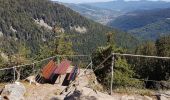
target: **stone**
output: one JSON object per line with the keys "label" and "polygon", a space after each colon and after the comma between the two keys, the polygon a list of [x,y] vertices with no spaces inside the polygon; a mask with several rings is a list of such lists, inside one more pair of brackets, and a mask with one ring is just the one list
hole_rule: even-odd
{"label": "stone", "polygon": [[26,93],[26,89],[23,84],[22,84],[18,82],[14,83],[16,84],[11,84],[5,85],[5,87],[3,91],[2,92],[1,96],[6,99],[11,100],[24,100],[24,94]]}
{"label": "stone", "polygon": [[160,96],[160,100],[170,100],[164,96]]}
{"label": "stone", "polygon": [[156,94],[157,98],[160,100],[170,100],[170,91],[160,91],[160,92]]}
{"label": "stone", "polygon": [[0,96],[0,100],[3,100],[2,96]]}
{"label": "stone", "polygon": [[125,95],[121,97],[121,100],[135,100],[135,98],[136,97],[132,96]]}
{"label": "stone", "polygon": [[144,95],[144,100],[153,100],[151,97],[145,96]]}

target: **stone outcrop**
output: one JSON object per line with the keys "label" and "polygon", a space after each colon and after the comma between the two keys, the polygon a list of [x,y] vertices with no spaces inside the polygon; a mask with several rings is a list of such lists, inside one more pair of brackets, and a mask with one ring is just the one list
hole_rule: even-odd
{"label": "stone outcrop", "polygon": [[24,95],[26,92],[26,90],[23,84],[16,82],[18,83],[5,85],[5,87],[2,92],[1,94],[2,98],[9,100],[24,100]]}
{"label": "stone outcrop", "polygon": [[158,99],[159,100],[170,100],[170,91],[162,91],[156,94],[156,95]]}
{"label": "stone outcrop", "polygon": [[[104,92],[100,92],[100,88],[101,90],[102,88],[98,82],[97,83],[96,78],[94,74],[89,74],[93,71],[87,69],[86,73],[81,73],[85,71],[82,69],[80,69],[80,73],[79,76],[73,84],[72,83],[69,89],[68,87],[66,91],[66,87],[61,85],[62,82],[59,82],[59,80],[57,80],[56,84],[53,85],[49,84],[40,84],[36,85],[34,82],[36,77],[32,76],[31,76],[26,79],[29,83],[30,81],[34,84],[29,84],[26,82],[25,81],[22,85],[21,83],[6,85],[2,93],[2,98],[6,98],[10,100],[24,100],[22,99],[29,100],[170,100],[169,96],[170,92],[170,91],[166,91],[158,93],[158,95],[149,97],[150,96],[146,96],[135,94],[131,94],[133,95],[127,94],[113,93],[113,95],[109,95],[108,93]],[[65,75],[61,75],[61,80],[64,80]],[[72,71],[70,70],[72,69],[68,69],[68,72]],[[97,88],[95,87],[98,86]],[[25,88],[26,86],[26,90]],[[27,94],[26,92],[27,90]],[[24,94],[25,92],[25,96]],[[1,100],[1,96],[0,99]]]}
{"label": "stone outcrop", "polygon": [[79,26],[72,26],[74,27],[70,26],[70,30],[73,30],[80,33],[86,33],[87,32],[87,28]]}
{"label": "stone outcrop", "polygon": [[49,26],[47,23],[46,24],[44,20],[40,19],[41,20],[37,19],[35,20],[34,20],[37,25],[44,27],[50,30],[52,30],[52,26]]}

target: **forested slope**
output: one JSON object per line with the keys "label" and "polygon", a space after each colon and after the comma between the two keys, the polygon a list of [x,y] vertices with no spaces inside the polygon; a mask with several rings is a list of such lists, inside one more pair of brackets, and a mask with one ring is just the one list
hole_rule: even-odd
{"label": "forested slope", "polygon": [[[53,55],[57,53],[55,51],[57,46],[56,41],[60,39],[60,37],[55,37],[62,34],[66,35],[65,41],[73,43],[73,49],[76,54],[89,54],[93,51],[99,46],[105,45],[107,42],[107,34],[110,33],[114,36],[113,40],[117,46],[124,47],[134,47],[136,44],[136,39],[126,33],[117,31],[94,22],[91,20],[89,20],[70,9],[60,4],[52,2],[48,0],[1,0],[0,3],[0,46],[1,58],[9,60],[11,55],[15,55],[14,57],[15,58],[20,58],[16,56],[16,55],[20,56],[24,58],[33,58],[38,57],[42,55],[50,56],[49,52]],[[128,36],[128,38],[124,38],[124,36]]]}
{"label": "forested slope", "polygon": [[161,20],[150,24],[147,24],[146,26],[139,28],[134,29],[129,31],[128,32],[133,34],[137,36],[142,38],[144,40],[154,40],[160,38],[161,36],[165,36],[170,34],[170,27],[169,29],[170,25],[170,20],[168,19],[163,19],[165,20]]}

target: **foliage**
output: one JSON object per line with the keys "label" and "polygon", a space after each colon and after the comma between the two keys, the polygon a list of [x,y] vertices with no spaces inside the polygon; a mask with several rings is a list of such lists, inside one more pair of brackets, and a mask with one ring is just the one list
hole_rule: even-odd
{"label": "foliage", "polygon": [[[118,87],[126,87],[131,86],[142,87],[143,84],[142,84],[137,80],[130,79],[133,78],[135,75],[134,71],[131,66],[131,65],[128,64],[126,60],[126,59],[118,57],[119,58],[115,57],[115,59],[116,59],[114,63],[115,63],[114,70],[114,78],[113,85],[115,88]],[[109,88],[111,80],[111,70],[112,56],[98,68],[94,68],[95,72],[96,75],[99,82],[100,82],[108,88]],[[94,66],[98,66],[102,62],[109,56],[113,53],[111,52],[123,52],[123,49],[117,48],[113,46],[107,45],[109,46],[98,48],[97,50],[93,55],[93,64]]]}
{"label": "foliage", "polygon": [[73,49],[73,45],[71,41],[68,39],[64,33],[60,34],[61,38],[60,36],[59,39],[55,42],[57,42],[56,45],[56,51],[55,49],[56,54],[61,55],[73,55],[74,53]]}
{"label": "foliage", "polygon": [[[132,65],[134,70],[135,70],[136,75],[135,78],[148,80],[163,81],[168,81],[170,78],[170,69],[169,71],[170,65],[170,60],[166,59],[149,58],[137,57],[127,57],[126,59],[128,60],[129,64],[131,64]],[[136,49],[136,54],[146,55],[155,56],[162,56],[166,57],[169,56],[169,52],[170,50],[169,46],[170,42],[170,38],[168,35],[167,37],[163,37],[159,39],[154,43],[155,42],[147,42],[140,46]],[[146,87],[149,88],[157,88],[155,89],[167,87],[162,84],[164,83],[159,83],[152,81],[145,81]],[[158,87],[159,85],[163,87]]]}
{"label": "foliage", "polygon": [[0,56],[0,66],[4,65],[5,63],[4,59]]}
{"label": "foliage", "polygon": [[156,47],[154,43],[155,42],[153,42],[147,41],[149,42],[145,42],[144,44],[137,47],[135,53],[136,51],[136,54],[151,55],[152,56],[156,55]]}
{"label": "foliage", "polygon": [[[114,70],[114,78],[113,85],[115,88],[126,87],[131,87],[142,88],[147,87],[145,88],[164,89],[168,89],[168,88],[165,83],[161,82],[158,83],[153,81],[148,81],[146,80],[165,81],[169,81],[170,79],[170,60],[164,59],[149,58],[137,57],[125,57],[115,56],[116,61],[115,59],[114,65],[115,63]],[[154,43],[149,41],[143,44],[136,48],[135,53],[137,54],[155,56],[169,56],[170,46],[169,47],[170,42],[170,38],[168,35],[167,37],[163,37],[159,39]],[[102,64],[100,69],[96,68],[94,68],[96,76],[97,76],[99,82],[100,82],[109,89],[111,77],[111,63],[112,61],[111,56],[106,62]],[[113,46],[107,45],[109,46],[99,48],[93,55],[93,62],[94,66],[97,66],[103,61],[113,52],[115,52],[124,53],[124,51],[120,49]],[[141,81],[137,79],[143,79],[147,81]]]}
{"label": "foliage", "polygon": [[163,37],[157,40],[155,44],[157,49],[157,55],[162,56],[170,56],[170,36],[165,36],[167,37]]}
{"label": "foliage", "polygon": [[[134,68],[140,77],[138,78],[147,78],[151,77],[153,72],[155,68],[155,59],[145,58],[135,57],[137,58],[130,58],[133,63],[136,64],[133,66],[135,66]],[[155,56],[156,52],[156,48],[154,43],[152,42],[148,42],[140,46],[136,49],[136,54],[140,54],[145,55]]]}
{"label": "foliage", "polygon": [[138,37],[143,40],[154,40],[158,39],[162,36],[164,36],[169,35],[170,31],[169,26],[170,28],[170,20],[168,19],[162,19],[164,20],[160,20],[146,25],[142,27],[138,28],[128,31],[128,32],[133,34],[137,37]]}
{"label": "foliage", "polygon": [[133,77],[135,74],[131,66],[132,65],[129,65],[125,59],[118,58],[115,63],[114,71],[115,69],[114,74],[114,79],[113,86],[117,86],[122,87],[120,86],[125,87],[131,86],[135,87],[135,84],[137,87],[137,81],[136,81],[132,79],[129,78],[133,78]]}

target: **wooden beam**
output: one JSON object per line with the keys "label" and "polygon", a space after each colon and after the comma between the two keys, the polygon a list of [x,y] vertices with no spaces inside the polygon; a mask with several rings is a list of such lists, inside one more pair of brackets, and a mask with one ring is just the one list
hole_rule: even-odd
{"label": "wooden beam", "polygon": [[125,56],[138,57],[149,58],[162,59],[170,59],[170,57],[166,57],[154,56],[141,55],[128,54],[123,54],[117,53],[113,53],[113,55]]}
{"label": "wooden beam", "polygon": [[114,56],[116,55],[113,54],[111,67],[111,75],[112,73],[111,77],[110,90],[110,95],[114,94],[112,93],[113,89],[113,84],[114,72],[113,68],[115,63],[115,59]]}

